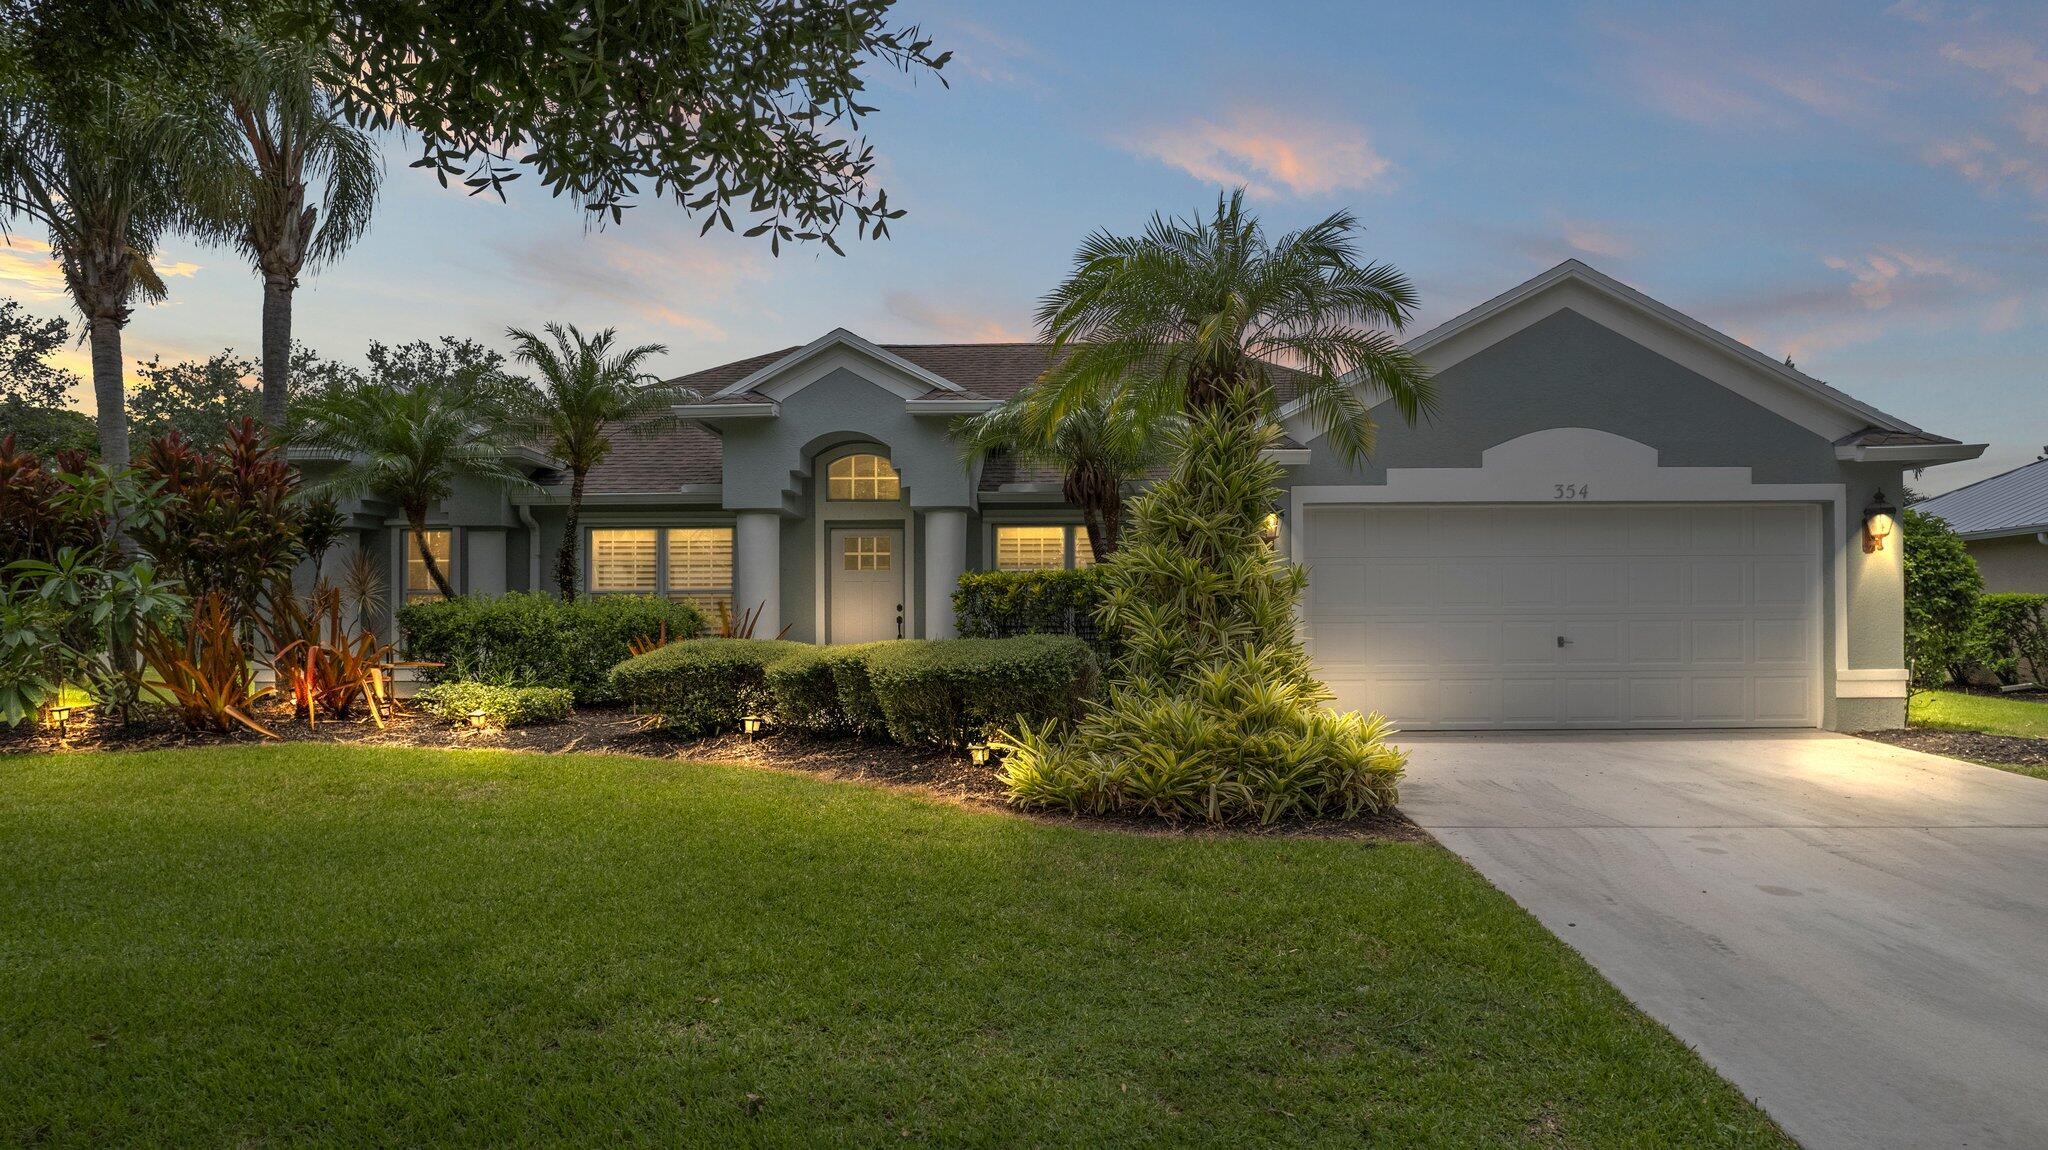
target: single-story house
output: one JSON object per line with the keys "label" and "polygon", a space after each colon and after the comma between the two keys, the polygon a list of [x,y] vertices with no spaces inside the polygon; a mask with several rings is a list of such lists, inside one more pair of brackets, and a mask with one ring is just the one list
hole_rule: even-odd
{"label": "single-story house", "polygon": [[1987,591],[2048,594],[2048,458],[2044,458],[1919,503],[1915,509],[1945,520],[1961,537],[1976,560]]}
{"label": "single-story house", "polygon": [[[1437,374],[1441,410],[1414,428],[1386,409],[1374,459],[1349,467],[1296,405],[1283,405],[1285,486],[1277,544],[1311,570],[1300,627],[1339,705],[1381,709],[1408,728],[1782,726],[1851,729],[1900,725],[1905,697],[1900,550],[1884,512],[1907,470],[1977,456],[1983,448],[1924,432],[1709,328],[1577,261],[1568,261],[1414,339],[1408,346]],[[1054,474],[999,457],[970,468],[949,429],[1031,384],[1048,362],[1039,344],[880,345],[838,329],[815,340],[683,377],[701,397],[679,409],[689,423],[657,437],[616,436],[616,454],[591,476],[582,521],[585,588],[592,594],[657,593],[760,614],[756,634],[834,643],[955,633],[951,593],[963,571],[1087,564],[1087,539]],[[560,472],[536,455],[532,491],[463,487],[438,511],[433,539],[466,594],[549,587],[567,496]],[[392,509],[364,503],[351,509],[365,545],[385,555],[402,596],[433,593]]]}

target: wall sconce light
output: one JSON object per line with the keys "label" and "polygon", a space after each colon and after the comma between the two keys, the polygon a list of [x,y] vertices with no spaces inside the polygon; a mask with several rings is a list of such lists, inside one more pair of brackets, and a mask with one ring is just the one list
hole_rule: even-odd
{"label": "wall sconce light", "polygon": [[1268,547],[1277,547],[1279,538],[1281,519],[1280,514],[1276,511],[1268,514],[1261,523],[1261,537]]}
{"label": "wall sconce light", "polygon": [[762,715],[749,713],[742,717],[742,724],[743,730],[749,741],[752,741],[766,723]]}
{"label": "wall sconce light", "polygon": [[1865,538],[1864,549],[1865,553],[1874,553],[1883,549],[1885,539],[1896,532],[1896,519],[1897,509],[1887,502],[1881,490],[1875,493],[1864,514],[1863,530]]}
{"label": "wall sconce light", "polygon": [[967,749],[972,765],[979,767],[987,764],[991,755],[991,748],[987,743],[981,742],[970,743]]}

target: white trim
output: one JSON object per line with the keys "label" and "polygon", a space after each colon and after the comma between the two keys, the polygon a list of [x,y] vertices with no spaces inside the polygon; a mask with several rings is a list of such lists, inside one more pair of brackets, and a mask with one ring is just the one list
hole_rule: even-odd
{"label": "white trim", "polygon": [[1001,401],[991,399],[942,398],[938,399],[915,399],[906,401],[906,411],[913,416],[976,415],[1000,407]]}
{"label": "white trim", "polygon": [[678,415],[692,419],[727,419],[774,418],[779,416],[779,404],[773,402],[741,401],[725,403],[705,402],[677,404],[670,409]]}
{"label": "white trim", "polygon": [[1920,445],[1842,445],[1835,448],[1837,460],[1852,462],[1877,462],[1916,465],[1931,465],[1968,460],[1980,457],[1989,444],[1924,444]]}
{"label": "white trim", "polygon": [[1305,466],[1311,461],[1311,449],[1306,447],[1297,448],[1266,448],[1261,453],[1261,458],[1285,466]]}
{"label": "white trim", "polygon": [[[1287,553],[1297,561],[1305,553],[1309,527],[1305,512],[1312,505],[1411,503],[1556,505],[1555,488],[1560,483],[1583,484],[1591,494],[1572,501],[1600,505],[1679,502],[1704,503],[1809,503],[1832,507],[1832,538],[1827,537],[1829,515],[1823,510],[1823,547],[1831,550],[1833,665],[1836,698],[1903,696],[1853,692],[1889,688],[1896,670],[1849,667],[1849,565],[1853,560],[1846,484],[1755,484],[1748,468],[1659,467],[1655,449],[1610,433],[1581,428],[1557,428],[1518,437],[1483,452],[1480,468],[1389,468],[1385,485],[1307,485],[1291,489],[1288,506],[1293,529],[1285,534]],[[1307,626],[1307,597],[1297,605],[1297,625]]]}
{"label": "white trim", "polygon": [[786,379],[789,374],[827,352],[835,352],[833,367],[844,366],[845,352],[850,348],[907,379],[922,382],[921,388],[904,385],[903,399],[911,399],[935,389],[950,392],[962,391],[959,386],[841,327],[836,328],[787,356],[759,369],[716,393],[714,398],[727,398],[757,390],[779,401],[828,373],[830,369],[808,371],[796,381]]}
{"label": "white trim", "polygon": [[[1574,259],[1568,260],[1421,335],[1403,345],[1436,374],[1568,307],[1629,339],[1832,441],[1871,425],[1904,432],[1919,429],[1840,392]],[[1309,422],[1301,400],[1283,407],[1281,415],[1294,439],[1307,444],[1323,432]]]}
{"label": "white trim", "polygon": [[1904,668],[1885,669],[1838,669],[1836,673],[1836,698],[1907,698],[1909,693],[1910,671]]}

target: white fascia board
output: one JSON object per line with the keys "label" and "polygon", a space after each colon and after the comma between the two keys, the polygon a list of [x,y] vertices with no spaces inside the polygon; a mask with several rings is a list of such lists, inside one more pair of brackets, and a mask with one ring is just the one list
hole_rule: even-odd
{"label": "white fascia board", "polygon": [[[629,507],[653,505],[718,503],[721,498],[722,484],[686,484],[671,492],[594,493],[584,495],[583,505],[587,508],[602,507]],[[516,505],[543,506],[565,505],[570,501],[566,485],[534,491],[521,493],[511,501]]]}
{"label": "white fascia board", "polygon": [[1976,541],[2033,536],[2044,545],[2048,545],[2048,523],[2020,526],[2016,526],[1978,532],[1958,533],[1959,537],[1966,541]]}
{"label": "white fascia board", "polygon": [[1976,459],[1987,449],[1988,444],[1935,444],[1931,445],[1845,445],[1836,447],[1836,457],[1840,460],[1854,462],[1879,462],[1915,465],[1931,465]]}
{"label": "white fascia board", "polygon": [[743,401],[728,403],[718,403],[704,402],[676,405],[671,409],[679,416],[693,420],[771,418],[779,417],[780,404],[771,402]]}
{"label": "white fascia board", "polygon": [[1262,451],[1261,457],[1284,466],[1305,466],[1310,462],[1311,451],[1308,447],[1300,448],[1269,448]]}
{"label": "white fascia board", "polygon": [[991,399],[927,399],[906,401],[905,409],[908,414],[919,416],[974,415],[986,412],[1000,406],[1000,401]]}
{"label": "white fascia board", "polygon": [[715,398],[727,398],[760,389],[834,349],[850,349],[870,358],[898,373],[926,384],[918,391],[937,390],[956,392],[962,390],[958,385],[886,350],[845,328],[837,328],[777,361],[757,370],[716,393]]}

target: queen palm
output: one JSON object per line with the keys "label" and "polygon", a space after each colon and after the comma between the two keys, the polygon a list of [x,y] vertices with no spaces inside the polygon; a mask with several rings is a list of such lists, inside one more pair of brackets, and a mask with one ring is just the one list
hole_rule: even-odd
{"label": "queen palm", "polygon": [[216,232],[243,251],[263,279],[261,420],[273,429],[283,425],[289,383],[293,299],[301,273],[334,260],[367,232],[383,172],[371,138],[348,123],[334,97],[318,80],[319,46],[296,38],[263,39],[250,34],[234,43],[234,66],[224,77],[222,94],[228,116],[242,146],[233,212]]}
{"label": "queen palm", "polygon": [[162,300],[166,287],[152,263],[162,235],[194,217],[190,206],[209,177],[217,174],[218,140],[209,136],[209,118],[176,112],[151,96],[112,81],[92,83],[77,92],[53,93],[18,70],[0,85],[0,214],[33,218],[47,229],[52,256],[58,261],[68,294],[84,319],[89,347],[101,460],[113,472],[125,470],[130,460],[122,337],[137,298]]}
{"label": "queen palm", "polygon": [[964,421],[958,429],[973,460],[1002,450],[1024,461],[1057,468],[1062,472],[1062,496],[1081,511],[1094,559],[1099,563],[1116,550],[1123,529],[1125,485],[1165,460],[1172,421],[1141,421],[1128,406],[1115,406],[1106,393],[1097,392],[1062,410],[1040,403],[1031,388],[992,410]]}
{"label": "queen palm", "polygon": [[507,413],[515,407],[505,380],[485,364],[450,371],[379,375],[348,381],[309,396],[295,418],[293,443],[332,452],[347,461],[338,473],[311,488],[315,495],[353,496],[376,495],[400,508],[429,577],[441,595],[453,598],[454,589],[428,546],[426,517],[429,509],[449,495],[458,476],[522,487],[530,481],[508,459],[523,443],[523,429]]}
{"label": "queen palm", "polygon": [[587,476],[611,454],[613,430],[624,428],[641,435],[675,423],[672,408],[692,395],[687,389],[672,386],[639,369],[648,358],[666,353],[665,345],[650,344],[618,349],[616,329],[607,328],[587,338],[573,325],[547,324],[545,339],[530,330],[509,328],[516,359],[532,367],[539,379],[532,417],[549,453],[561,461],[570,474],[570,493],[564,535],[556,557],[556,581],[562,599],[574,599],[578,579],[578,525]]}
{"label": "queen palm", "polygon": [[1302,230],[1270,239],[1258,219],[1243,212],[1242,190],[1220,197],[1213,217],[1182,220],[1155,215],[1142,235],[1127,237],[1098,231],[1077,250],[1072,275],[1043,299],[1036,318],[1055,360],[1032,403],[1057,414],[1110,393],[1142,423],[1166,413],[1212,409],[1242,388],[1268,408],[1298,406],[1347,460],[1361,460],[1374,445],[1373,403],[1388,398],[1410,423],[1433,408],[1434,392],[1428,372],[1394,339],[1412,317],[1417,295],[1405,275],[1386,264],[1359,262],[1356,218],[1341,210]]}

